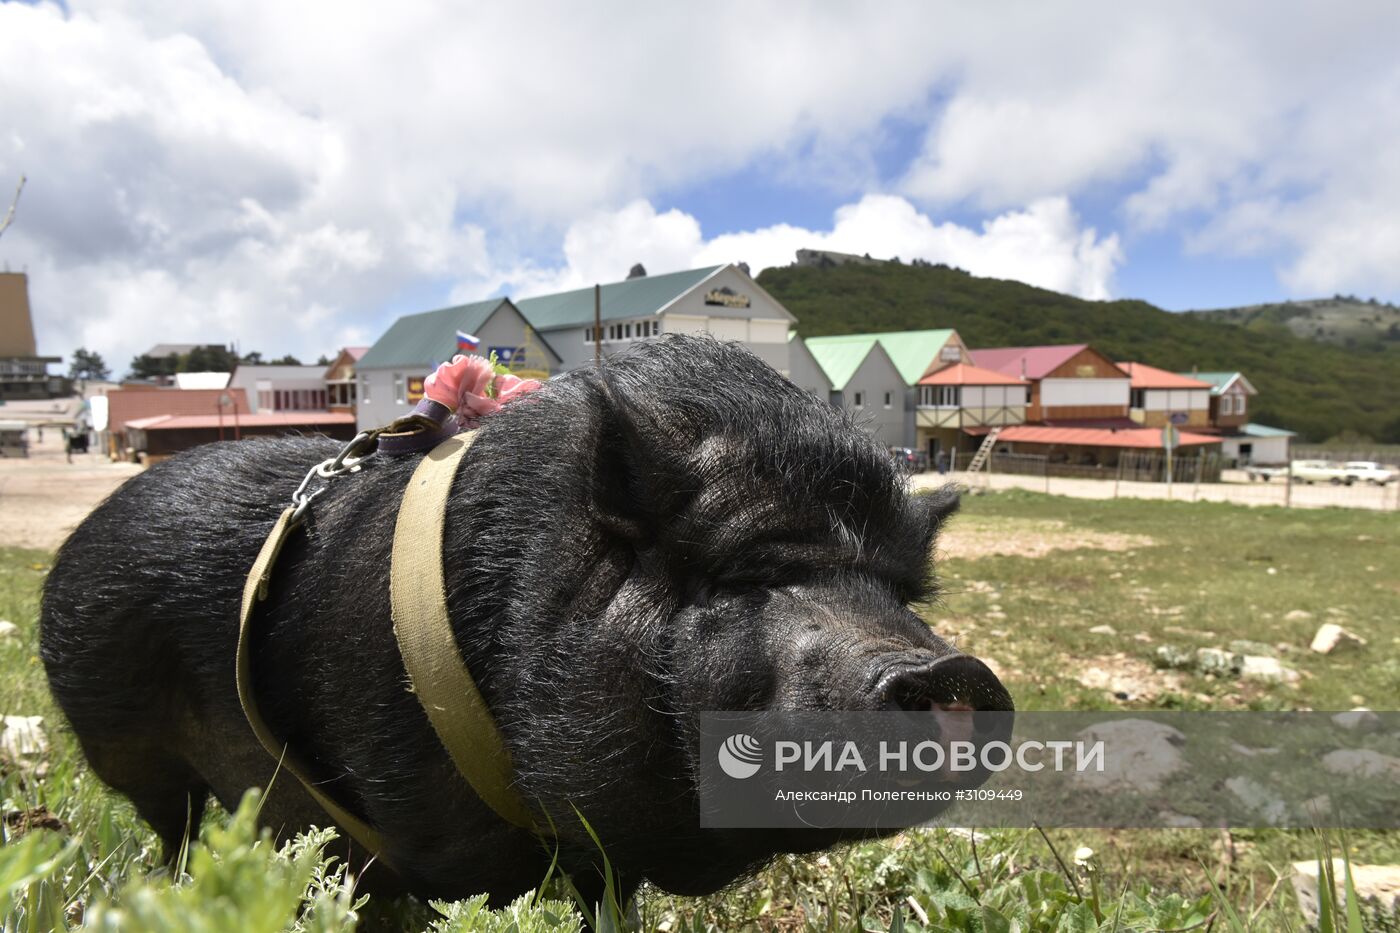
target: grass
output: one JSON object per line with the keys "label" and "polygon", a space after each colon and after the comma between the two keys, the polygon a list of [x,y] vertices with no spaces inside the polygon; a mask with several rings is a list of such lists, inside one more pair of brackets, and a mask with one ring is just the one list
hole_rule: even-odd
{"label": "grass", "polygon": [[[997,661],[1022,709],[1383,707],[1400,695],[1400,644],[1392,621],[1400,616],[1400,550],[1392,515],[1342,510],[1284,511],[1211,504],[1072,500],[1016,491],[968,498],[958,530],[1006,544],[974,559],[947,554],[940,567],[947,589],[942,602],[925,610],[931,624],[966,650]],[[1304,930],[1289,883],[1290,863],[1344,853],[1357,863],[1400,863],[1400,833],[1353,832],[1343,841],[1303,832],[1190,830],[1003,830],[986,833],[918,831],[809,858],[781,858],[762,873],[708,899],[677,898],[644,888],[629,919],[613,908],[593,915],[599,927],[675,930]],[[577,929],[595,905],[571,906],[565,879],[543,879],[545,892],[490,911],[480,899],[437,905],[437,916],[417,905],[365,903],[324,852],[327,834],[314,832],[279,849],[254,829],[255,795],[233,816],[214,809],[180,869],[160,868],[156,841],[125,801],[106,791],[86,769],[47,694],[36,652],[38,597],[49,554],[0,548],[0,616],[19,625],[18,636],[0,640],[0,712],[44,717],[51,748],[35,761],[5,764],[0,782],[8,844],[0,849],[0,907],[6,931],[88,926],[106,930],[334,930],[367,920],[386,928],[445,931]],[[1242,639],[1264,644],[1304,676],[1296,685],[1248,683],[1184,672],[1169,676],[1151,667],[1157,647],[1223,647]],[[1324,913],[1333,930],[1400,929],[1393,918],[1354,915],[1341,893],[1350,882],[1349,863],[1323,886]],[[1306,649],[1318,623],[1335,619],[1368,641],[1360,650],[1321,657]],[[1143,688],[1125,701],[1080,679],[1091,665],[1140,677]],[[1054,548],[1029,557],[1028,543]],[[1090,634],[1108,624],[1115,635]]]}

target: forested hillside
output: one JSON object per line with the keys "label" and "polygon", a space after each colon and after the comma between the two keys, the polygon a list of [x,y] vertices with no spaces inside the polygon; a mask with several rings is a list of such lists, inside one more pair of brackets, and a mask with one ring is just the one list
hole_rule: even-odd
{"label": "forested hillside", "polygon": [[1307,440],[1323,441],[1347,430],[1383,442],[1400,442],[1400,379],[1396,379],[1396,355],[1379,346],[1353,350],[1296,336],[1285,328],[1254,329],[1215,321],[1201,315],[1168,312],[1140,300],[1089,301],[1012,281],[980,278],[947,266],[887,264],[765,269],[758,281],[796,316],[801,336],[954,327],[970,347],[1087,342],[1118,360],[1135,360],[1176,371],[1242,370],[1261,393],[1251,409],[1252,420],[1297,431]]}

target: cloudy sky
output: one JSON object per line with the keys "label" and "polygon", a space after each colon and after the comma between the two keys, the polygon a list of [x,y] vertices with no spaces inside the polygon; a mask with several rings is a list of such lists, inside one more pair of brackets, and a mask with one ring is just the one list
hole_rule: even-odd
{"label": "cloudy sky", "polygon": [[313,358],[346,343],[370,343],[397,314],[498,294],[521,295],[618,279],[638,260],[654,273],[722,261],[785,265],[800,246],[933,260],[1093,298],[1140,297],[1174,310],[1340,293],[1400,300],[1400,8],[1393,3],[1129,4],[737,3],[375,3],[266,0],[75,0],[64,5],[0,2],[0,201],[24,172],[29,177],[14,224],[0,239],[0,267],[28,270],[41,351],[57,355],[86,344],[119,368],[157,340],[237,341],[241,349]]}

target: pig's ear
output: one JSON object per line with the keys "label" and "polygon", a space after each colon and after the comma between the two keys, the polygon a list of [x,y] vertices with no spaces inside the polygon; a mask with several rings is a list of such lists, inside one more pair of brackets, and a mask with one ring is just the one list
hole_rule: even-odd
{"label": "pig's ear", "polygon": [[686,494],[682,453],[687,443],[676,429],[650,416],[642,406],[633,403],[625,390],[605,374],[596,384],[604,398],[604,413],[595,436],[596,449],[593,453],[593,498],[601,522],[612,533],[637,545],[653,539],[668,517],[675,514]]}
{"label": "pig's ear", "polygon": [[959,510],[962,488],[954,484],[947,484],[922,497],[926,504],[929,525],[933,536],[937,535],[943,528],[947,520]]}

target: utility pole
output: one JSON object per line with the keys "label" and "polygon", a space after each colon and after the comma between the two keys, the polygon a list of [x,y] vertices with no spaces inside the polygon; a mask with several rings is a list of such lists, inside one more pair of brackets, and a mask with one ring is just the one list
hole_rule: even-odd
{"label": "utility pole", "polygon": [[594,331],[595,355],[595,367],[601,367],[601,344],[602,340],[601,321],[601,285],[595,283],[595,313],[594,318],[595,322]]}

